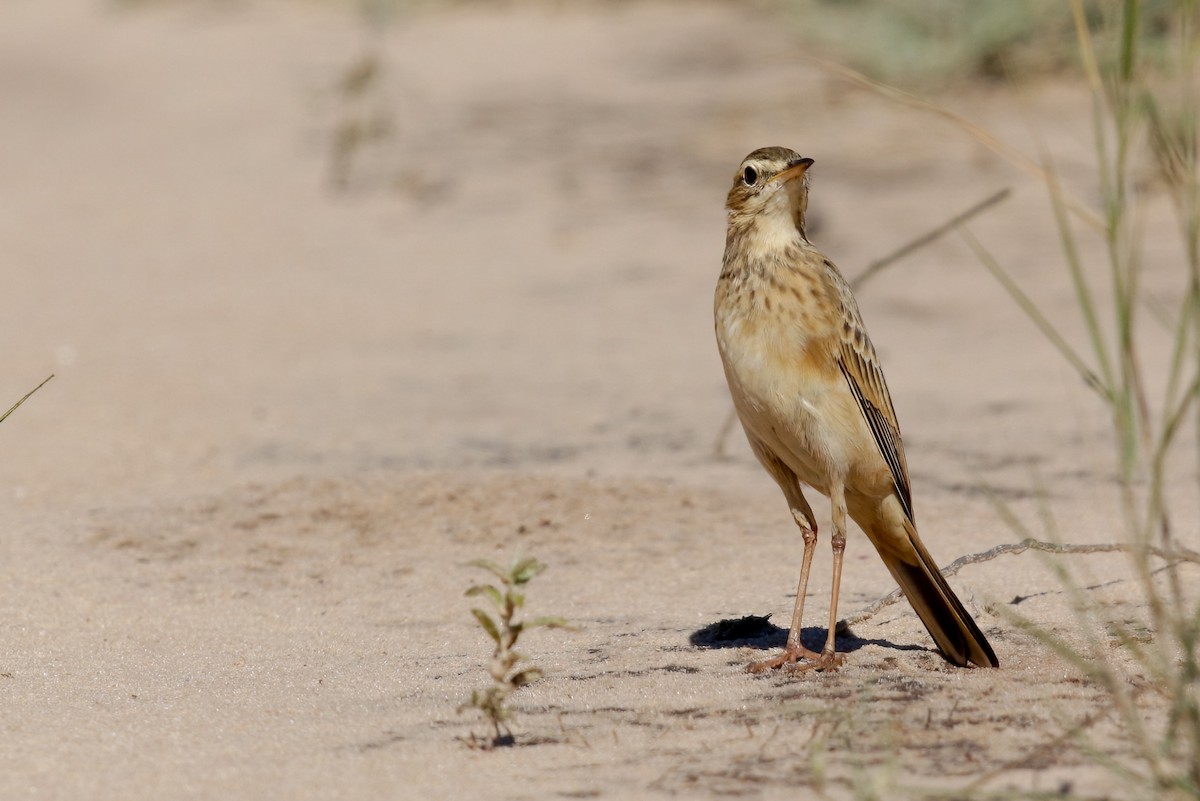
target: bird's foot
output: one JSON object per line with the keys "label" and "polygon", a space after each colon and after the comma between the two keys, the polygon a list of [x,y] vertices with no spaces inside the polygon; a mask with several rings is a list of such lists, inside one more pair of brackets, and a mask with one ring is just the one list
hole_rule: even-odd
{"label": "bird's foot", "polygon": [[839,669],[845,662],[845,655],[831,651],[825,651],[802,663],[794,663],[787,666],[788,672],[796,674],[812,671],[823,672],[833,672]]}
{"label": "bird's foot", "polygon": [[833,670],[840,666],[843,660],[841,655],[833,653],[818,653],[799,645],[793,645],[789,644],[780,655],[770,659],[750,663],[747,667],[747,671],[755,674],[777,669],[786,669],[793,672],[805,672],[809,670]]}
{"label": "bird's foot", "polygon": [[785,670],[791,673],[803,673],[811,671],[824,672],[837,671],[844,663],[845,655],[830,651],[815,652],[801,646],[789,646],[779,655],[770,659],[750,663],[747,667],[747,671],[755,674],[777,669]]}

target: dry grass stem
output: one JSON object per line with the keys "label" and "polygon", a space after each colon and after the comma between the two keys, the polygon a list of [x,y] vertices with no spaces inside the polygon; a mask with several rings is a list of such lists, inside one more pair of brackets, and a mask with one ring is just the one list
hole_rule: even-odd
{"label": "dry grass stem", "polygon": [[2,422],[12,413],[18,408],[36,392],[40,389],[54,377],[56,377],[52,374],[27,393],[0,416],[0,422]]}

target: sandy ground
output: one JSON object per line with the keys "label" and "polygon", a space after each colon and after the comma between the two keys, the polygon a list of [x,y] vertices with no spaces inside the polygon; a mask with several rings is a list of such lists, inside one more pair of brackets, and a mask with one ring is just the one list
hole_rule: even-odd
{"label": "sandy ground", "polygon": [[[1042,187],[951,125],[853,89],[796,58],[805,49],[799,28],[730,5],[590,4],[579,10],[477,8],[402,17],[383,29],[322,5],[244,3],[122,5],[78,0],[7,0],[0,8],[0,335],[6,348],[0,399],[13,400],[51,371],[58,377],[0,428],[0,693],[0,797],[84,799],[794,797],[1075,790],[1096,797],[1126,793],[1062,734],[1082,720],[1104,752],[1127,756],[1101,694],[1008,622],[1008,608],[1075,642],[1084,641],[1057,582],[1032,554],[970,566],[952,580],[1001,658],[999,672],[946,667],[907,605],[894,605],[853,629],[846,668],[834,675],[750,677],[742,666],[783,641],[780,629],[747,643],[710,643],[701,633],[720,619],[768,613],[782,626],[791,608],[801,546],[782,499],[735,431],[717,445],[729,405],[711,332],[711,298],[724,238],[722,202],[734,166],[753,147],[782,143],[813,156],[815,239],[849,274],[1005,185],[1014,195],[972,227],[1081,343]],[[859,294],[903,423],[923,539],[942,562],[1019,538],[993,511],[985,486],[1036,526],[1040,485],[1066,541],[1113,541],[1120,531],[1103,410],[952,235],[879,276]],[[463,744],[481,725],[455,707],[484,682],[488,643],[469,615],[470,558],[507,558],[533,553],[551,567],[529,587],[530,612],[567,616],[577,632],[535,631],[521,645],[547,677],[514,697],[518,746],[484,753]],[[946,100],[1026,152],[1049,148],[1073,190],[1091,203],[1087,99],[1080,87],[984,88]],[[849,546],[842,608],[847,614],[893,588],[882,564],[856,532]],[[1078,557],[1096,599],[1134,622],[1143,614],[1120,557]],[[808,638],[819,643],[828,606],[828,554],[822,546],[812,580]],[[380,78],[352,99],[335,88],[348,67],[372,51],[382,56]],[[332,141],[358,122],[388,127],[339,164]],[[1158,292],[1170,288],[1169,245],[1153,244],[1146,282]],[[1145,223],[1152,236],[1173,224],[1159,207]]]}

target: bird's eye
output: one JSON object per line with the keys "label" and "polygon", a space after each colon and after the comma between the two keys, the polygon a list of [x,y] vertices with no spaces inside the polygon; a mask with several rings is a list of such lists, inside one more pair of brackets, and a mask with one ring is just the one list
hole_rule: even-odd
{"label": "bird's eye", "polygon": [[745,185],[750,186],[756,182],[758,178],[758,173],[752,166],[746,166],[743,172],[742,178]]}

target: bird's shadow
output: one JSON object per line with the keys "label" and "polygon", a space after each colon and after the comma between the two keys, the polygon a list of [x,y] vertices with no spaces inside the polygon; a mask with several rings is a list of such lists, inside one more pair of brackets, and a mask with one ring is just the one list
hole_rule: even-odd
{"label": "bird's shadow", "polygon": [[[720,620],[698,629],[690,635],[689,642],[696,647],[712,649],[747,647],[762,650],[780,649],[786,645],[788,630],[769,622],[770,615],[749,615],[744,617]],[[867,639],[856,636],[848,626],[839,626],[837,630],[838,651],[844,653],[852,652],[868,645],[876,645],[896,651],[923,651],[929,649],[917,644],[901,645],[882,639]],[[801,630],[801,641],[818,652],[823,647],[827,632],[826,628],[808,627]]]}

